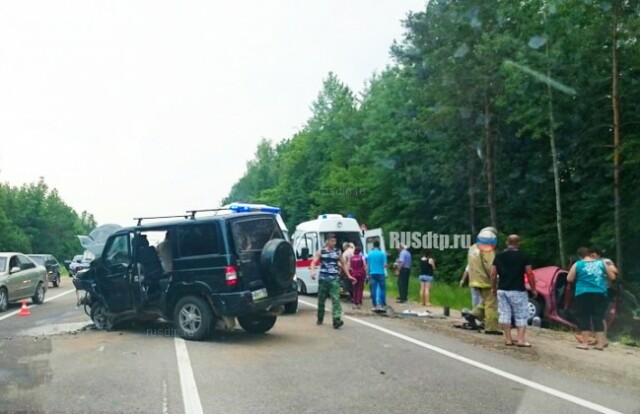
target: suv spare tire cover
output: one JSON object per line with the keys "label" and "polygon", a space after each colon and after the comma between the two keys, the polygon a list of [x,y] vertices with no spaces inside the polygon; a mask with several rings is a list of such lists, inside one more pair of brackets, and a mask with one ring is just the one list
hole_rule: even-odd
{"label": "suv spare tire cover", "polygon": [[295,257],[293,249],[290,243],[282,239],[272,239],[264,245],[261,254],[261,267],[266,276],[266,281],[268,286],[274,288],[285,288],[291,285],[295,271]]}

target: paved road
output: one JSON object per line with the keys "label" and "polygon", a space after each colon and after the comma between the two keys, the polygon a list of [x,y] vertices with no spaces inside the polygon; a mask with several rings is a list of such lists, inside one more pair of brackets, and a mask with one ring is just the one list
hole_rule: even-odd
{"label": "paved road", "polygon": [[[71,292],[32,308],[30,317],[7,316],[11,310],[0,315],[0,411],[24,411],[33,412],[256,413],[379,413],[529,413],[640,412],[640,394],[593,385],[583,380],[561,376],[551,370],[495,354],[411,326],[400,320],[377,317],[347,318],[345,326],[336,332],[329,324],[315,326],[314,297],[305,297],[299,314],[281,317],[272,331],[265,335],[249,335],[241,330],[219,333],[206,342],[187,342],[176,338],[170,324],[135,325],[118,332],[75,331],[89,322],[82,310],[75,307],[75,294]],[[61,288],[48,290],[50,299],[69,290],[69,282]]]}

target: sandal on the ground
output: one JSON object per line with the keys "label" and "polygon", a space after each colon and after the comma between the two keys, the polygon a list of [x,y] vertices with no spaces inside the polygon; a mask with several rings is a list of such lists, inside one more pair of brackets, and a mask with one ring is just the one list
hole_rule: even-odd
{"label": "sandal on the ground", "polygon": [[504,346],[508,346],[508,347],[516,345],[512,342],[508,342],[504,344],[506,345]]}
{"label": "sandal on the ground", "polygon": [[528,348],[533,346],[530,343],[526,342],[522,344],[521,343],[517,343],[516,346],[519,347],[524,347]]}
{"label": "sandal on the ground", "polygon": [[590,348],[588,346],[584,345],[580,345],[576,346],[576,349],[585,350],[589,350]]}

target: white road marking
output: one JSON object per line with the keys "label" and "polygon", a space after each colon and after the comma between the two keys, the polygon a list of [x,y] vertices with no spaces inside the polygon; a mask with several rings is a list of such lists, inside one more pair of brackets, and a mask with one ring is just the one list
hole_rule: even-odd
{"label": "white road marking", "polygon": [[178,365],[183,402],[185,414],[202,414],[203,411],[197,387],[193,373],[187,348],[184,339],[177,337],[175,339],[175,346]]}
{"label": "white road marking", "polygon": [[[55,296],[49,298],[45,298],[44,303],[54,300],[67,294],[73,292],[75,292],[75,289],[71,289]],[[0,317],[0,321],[6,319],[19,313],[21,309],[18,309]],[[27,306],[28,309],[30,309],[41,305],[32,304]]]}
{"label": "white road marking", "polygon": [[168,394],[166,381],[163,378],[162,385],[162,414],[167,414],[169,413],[168,406]]}
{"label": "white road marking", "polygon": [[[63,296],[64,296],[72,292],[74,292],[77,290],[75,289],[70,289],[70,290],[63,292],[55,296],[49,298],[45,298],[45,302],[51,301]],[[32,306],[34,306],[33,304]],[[36,304],[35,306],[37,306]]]}
{"label": "white road marking", "polygon": [[[426,343],[394,331],[360,319],[348,316],[344,316],[344,318],[370,328],[377,330],[386,334],[440,354],[458,361],[489,372],[539,391],[603,414],[621,414],[620,412],[558,390],[518,376],[499,369],[474,360]],[[299,299],[299,303],[302,303],[313,308],[317,308],[317,305]]]}

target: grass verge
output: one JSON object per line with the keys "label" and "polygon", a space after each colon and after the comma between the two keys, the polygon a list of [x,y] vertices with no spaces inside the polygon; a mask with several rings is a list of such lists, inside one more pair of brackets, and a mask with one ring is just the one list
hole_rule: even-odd
{"label": "grass verge", "polygon": [[[471,308],[471,297],[469,288],[462,288],[456,285],[450,285],[446,283],[435,280],[431,285],[430,290],[430,302],[434,305],[460,310],[464,308]],[[409,281],[409,300],[420,303],[421,299],[420,295],[421,285],[417,277],[411,277]],[[398,296],[397,277],[391,276],[386,277],[387,298],[393,302]]]}

